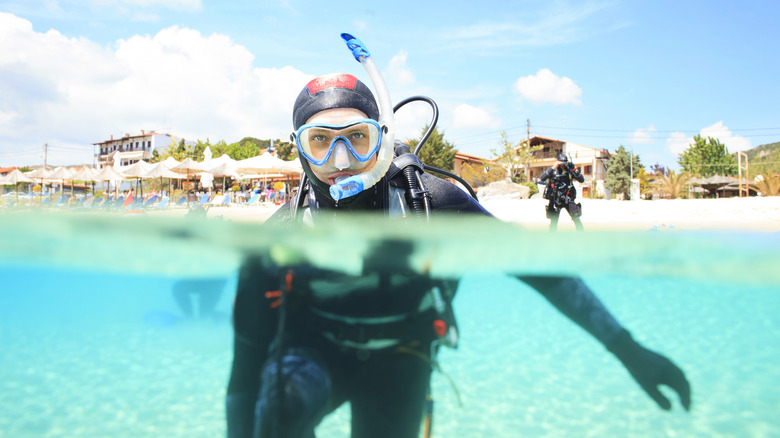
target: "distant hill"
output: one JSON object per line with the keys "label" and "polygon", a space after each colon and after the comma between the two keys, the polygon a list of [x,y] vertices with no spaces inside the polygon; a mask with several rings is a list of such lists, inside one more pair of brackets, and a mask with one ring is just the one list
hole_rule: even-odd
{"label": "distant hill", "polygon": [[750,161],[770,155],[774,152],[780,150],[780,142],[776,142],[774,143],[766,144],[758,146],[749,150],[745,151]]}
{"label": "distant hill", "polygon": [[756,175],[760,173],[772,174],[776,173],[780,173],[780,142],[761,145],[746,151],[745,152],[748,158],[749,168],[750,175]]}

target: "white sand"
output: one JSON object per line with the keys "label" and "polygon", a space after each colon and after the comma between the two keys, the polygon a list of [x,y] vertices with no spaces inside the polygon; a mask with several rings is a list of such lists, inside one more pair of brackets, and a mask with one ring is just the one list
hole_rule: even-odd
{"label": "white sand", "polygon": [[[581,199],[583,213],[582,220],[586,231],[617,231],[634,230],[643,231],[655,228],[665,230],[718,230],[774,232],[780,231],[780,197],[752,197],[746,198],[702,199],[686,200],[626,201]],[[540,199],[490,198],[482,201],[483,205],[498,218],[534,230],[546,230],[550,222],[545,215],[546,200]],[[221,218],[234,221],[262,223],[280,207],[276,205],[266,204],[252,207],[236,206],[208,208],[208,218]],[[565,210],[559,220],[559,231],[572,231],[575,227]],[[170,209],[163,211],[149,213],[154,215],[185,216],[187,209]]]}
{"label": "white sand", "polygon": [[[780,231],[780,197],[753,197],[745,198],[701,199],[685,200],[627,201],[582,199],[578,201],[582,204],[583,214],[581,218],[586,231],[633,230],[645,231],[654,228],[672,230],[733,230],[771,232]],[[546,201],[542,199],[523,200],[494,198],[483,201],[483,205],[500,219],[516,223],[531,229],[546,229],[550,223],[545,214]],[[564,210],[559,219],[559,230],[574,230],[574,224]]]}

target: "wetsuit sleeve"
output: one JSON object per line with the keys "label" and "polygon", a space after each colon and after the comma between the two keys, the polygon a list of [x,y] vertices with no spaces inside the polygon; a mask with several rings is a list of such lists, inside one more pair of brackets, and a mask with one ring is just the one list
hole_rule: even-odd
{"label": "wetsuit sleeve", "polygon": [[568,277],[521,276],[517,278],[526,283],[537,291],[562,313],[593,336],[608,348],[624,329],[589,288],[580,278]]}
{"label": "wetsuit sleeve", "polygon": [[547,168],[540,176],[540,181],[545,182],[549,179],[552,169],[553,168]]}

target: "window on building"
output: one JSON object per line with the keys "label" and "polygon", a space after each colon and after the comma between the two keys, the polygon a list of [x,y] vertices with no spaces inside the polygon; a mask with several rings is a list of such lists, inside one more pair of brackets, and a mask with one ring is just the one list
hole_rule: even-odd
{"label": "window on building", "polygon": [[585,165],[583,169],[583,173],[586,175],[591,175],[592,173],[592,166],[590,165]]}

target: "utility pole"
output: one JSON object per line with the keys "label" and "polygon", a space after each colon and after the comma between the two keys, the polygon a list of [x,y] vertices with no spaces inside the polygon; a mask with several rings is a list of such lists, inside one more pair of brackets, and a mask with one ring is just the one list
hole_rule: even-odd
{"label": "utility pole", "polygon": [[46,142],[44,145],[44,169],[48,168],[47,167],[47,161],[48,145]]}
{"label": "utility pole", "polygon": [[530,147],[530,119],[527,118],[527,146]]}
{"label": "utility pole", "polygon": [[[530,120],[531,119],[527,118],[527,137],[526,146],[528,153],[531,153],[530,144]],[[526,169],[525,167],[524,172],[526,175],[526,181],[529,182],[531,181],[531,173],[530,164],[528,164]],[[523,163],[524,165],[527,163]]]}

